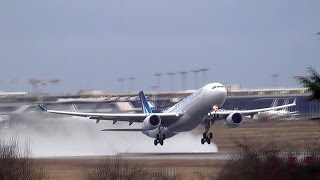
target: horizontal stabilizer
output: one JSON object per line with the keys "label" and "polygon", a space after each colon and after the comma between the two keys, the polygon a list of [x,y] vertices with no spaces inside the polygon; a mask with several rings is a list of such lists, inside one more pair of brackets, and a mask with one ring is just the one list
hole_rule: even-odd
{"label": "horizontal stabilizer", "polygon": [[100,131],[115,131],[120,132],[118,131],[127,132],[141,132],[144,130],[142,129],[104,129]]}

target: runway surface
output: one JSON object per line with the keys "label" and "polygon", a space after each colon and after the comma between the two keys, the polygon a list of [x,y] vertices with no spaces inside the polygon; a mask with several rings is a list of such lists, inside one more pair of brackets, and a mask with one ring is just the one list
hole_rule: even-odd
{"label": "runway surface", "polygon": [[[102,155],[94,156],[62,156],[46,157],[42,157],[38,159],[50,159],[63,160],[61,159],[68,160],[77,160],[75,159],[82,160],[98,160],[112,158],[122,158],[132,160],[168,160],[166,159],[175,160],[228,160],[233,158],[240,157],[241,153],[242,152],[216,152],[212,153],[119,153],[115,155],[111,155],[101,156]],[[289,156],[294,156],[298,158],[298,160],[303,160],[305,157],[313,155],[311,154],[310,154],[306,151],[302,151],[298,152],[283,152],[277,155],[280,157],[285,158]]]}
{"label": "runway surface", "polygon": [[185,160],[206,159],[215,160],[226,160],[231,158],[237,155],[237,153],[225,152],[216,152],[212,153],[120,153],[116,155],[120,155],[118,156],[123,157],[130,159],[175,159],[180,160],[178,159]]}
{"label": "runway surface", "polygon": [[199,159],[218,160],[227,160],[238,155],[238,153],[234,152],[217,152],[213,153],[119,153],[115,155],[111,156],[66,156],[46,157],[42,157],[40,158],[51,159],[99,159],[108,158],[119,157],[128,159],[147,160],[163,160],[167,159],[182,160],[195,160]]}

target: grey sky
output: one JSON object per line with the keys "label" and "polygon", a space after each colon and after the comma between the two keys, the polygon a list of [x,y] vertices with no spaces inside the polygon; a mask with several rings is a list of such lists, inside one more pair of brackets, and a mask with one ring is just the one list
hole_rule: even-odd
{"label": "grey sky", "polygon": [[[156,1],[144,0],[126,1],[116,0],[112,1],[98,0],[94,1],[74,0],[53,0],[49,1],[37,0],[20,1],[14,0],[5,0],[0,2],[0,90],[13,90],[30,91],[31,89],[25,81],[30,78],[50,79],[55,78],[63,79],[61,84],[55,87],[48,86],[41,89],[51,92],[75,92],[80,89],[89,88],[110,91],[118,90],[119,86],[116,79],[120,77],[136,76],[136,89],[149,90],[155,83],[154,72],[160,72],[165,73],[173,71],[191,70],[201,67],[209,67],[208,81],[229,84],[239,84],[245,87],[272,87],[272,73],[280,73],[279,84],[292,87],[298,86],[293,76],[306,74],[306,68],[311,65],[320,71],[320,41],[316,35],[320,30],[320,1],[316,0],[303,1],[299,0],[237,1],[227,1],[203,0],[199,1],[177,0],[166,0]],[[165,75],[161,80],[162,89],[169,89],[169,80]],[[193,77],[190,72],[188,76],[188,88],[193,88]],[[176,87],[180,87],[180,78],[176,77]],[[8,83],[14,79],[18,79],[17,83]]]}

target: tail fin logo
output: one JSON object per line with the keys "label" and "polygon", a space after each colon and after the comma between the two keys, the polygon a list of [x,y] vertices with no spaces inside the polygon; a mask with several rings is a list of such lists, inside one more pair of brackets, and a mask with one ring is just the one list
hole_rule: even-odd
{"label": "tail fin logo", "polygon": [[152,113],[152,111],[147,101],[143,92],[142,90],[139,94],[140,100],[142,105],[142,109],[144,113],[148,114]]}

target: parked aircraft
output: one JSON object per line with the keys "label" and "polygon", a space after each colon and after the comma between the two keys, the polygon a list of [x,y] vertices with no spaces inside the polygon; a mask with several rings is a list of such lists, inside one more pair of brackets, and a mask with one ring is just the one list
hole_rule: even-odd
{"label": "parked aircraft", "polygon": [[219,109],[225,102],[227,95],[227,89],[220,83],[210,83],[199,89],[170,108],[160,113],[153,113],[142,91],[139,94],[142,106],[143,113],[89,113],[65,111],[47,110],[41,105],[37,105],[45,112],[57,114],[84,117],[95,120],[97,124],[102,120],[111,120],[114,124],[119,121],[125,121],[129,123],[129,127],[133,123],[141,123],[141,128],[137,129],[105,129],[101,131],[138,131],[154,139],[154,145],[158,144],[163,145],[164,140],[178,134],[180,132],[185,132],[193,130],[201,123],[205,128],[201,142],[202,144],[206,143],[210,144],[213,136],[211,132],[209,132],[211,126],[218,120],[224,120],[227,127],[238,127],[243,121],[243,116],[248,115],[252,116],[259,112],[274,110],[294,106],[296,105],[296,101],[290,104],[260,109],[246,110],[221,110]]}
{"label": "parked aircraft", "polygon": [[[253,119],[272,119],[282,117],[287,117],[296,116],[300,113],[297,111],[290,111],[288,107],[280,109],[261,112],[258,113],[253,116]],[[273,107],[277,106],[278,100],[279,99],[275,99],[272,104],[271,107]],[[289,104],[289,100],[287,99],[286,98],[283,102],[283,105],[285,105]]]}

